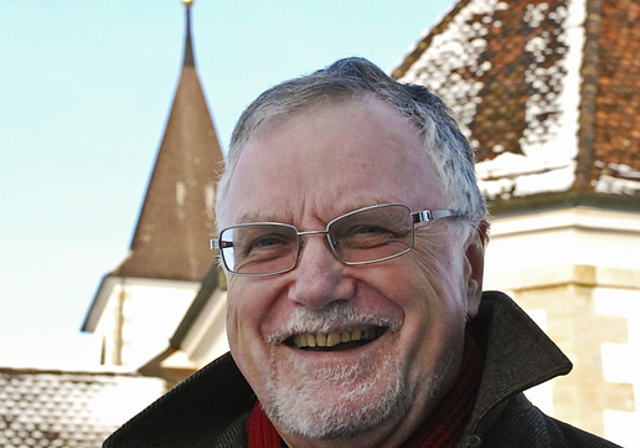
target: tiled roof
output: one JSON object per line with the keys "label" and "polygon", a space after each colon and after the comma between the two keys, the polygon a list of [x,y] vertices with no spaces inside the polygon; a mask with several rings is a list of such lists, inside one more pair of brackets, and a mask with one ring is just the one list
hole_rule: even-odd
{"label": "tiled roof", "polygon": [[196,69],[191,44],[190,19],[190,7],[187,5],[187,20],[183,67],[168,120],[133,238],[129,255],[119,267],[111,273],[116,276],[191,281],[200,281],[207,271],[213,259],[208,243],[208,238],[215,235],[215,184],[218,173],[224,168],[224,161],[217,136]]}
{"label": "tiled roof", "polygon": [[640,6],[637,0],[462,0],[457,2],[443,20],[425,35],[392,75],[401,81],[424,84],[442,97],[455,113],[477,154],[477,172],[481,187],[490,200],[503,199],[574,190],[634,196],[640,196],[640,84]]}
{"label": "tiled roof", "polygon": [[64,447],[97,448],[109,434],[164,393],[166,387],[164,381],[155,378],[137,377],[129,375],[98,373],[75,373],[55,371],[21,370],[0,368],[0,447]]}
{"label": "tiled roof", "polygon": [[589,180],[595,184],[598,191],[626,194],[637,194],[640,181],[640,3],[636,0],[602,1],[602,22],[599,41],[600,47],[598,86],[595,109],[595,129],[593,153],[594,167]]}

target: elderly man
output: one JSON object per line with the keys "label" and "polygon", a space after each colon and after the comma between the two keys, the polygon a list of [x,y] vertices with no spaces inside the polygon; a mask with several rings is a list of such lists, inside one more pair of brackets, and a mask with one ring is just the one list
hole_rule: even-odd
{"label": "elderly man", "polygon": [[219,250],[228,281],[227,330],[231,352],[200,370],[114,434],[104,446],[193,447],[605,447],[614,445],[545,416],[522,395],[524,389],[570,371],[571,363],[510,299],[499,293],[482,293],[484,247],[488,224],[485,204],[475,181],[473,153],[441,100],[422,87],[396,83],[366,59],[349,58],[300,79],[285,82],[263,93],[242,115],[232,136],[227,167],[218,187],[217,212],[220,235],[211,244]]}

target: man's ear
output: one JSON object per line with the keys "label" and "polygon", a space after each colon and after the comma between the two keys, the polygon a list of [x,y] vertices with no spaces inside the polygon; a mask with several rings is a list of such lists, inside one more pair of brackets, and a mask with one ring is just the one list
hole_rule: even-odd
{"label": "man's ear", "polygon": [[465,262],[465,276],[467,297],[468,313],[469,318],[473,318],[477,315],[481,300],[483,283],[484,259],[486,236],[488,225],[487,221],[481,221],[477,227],[472,230],[466,243]]}

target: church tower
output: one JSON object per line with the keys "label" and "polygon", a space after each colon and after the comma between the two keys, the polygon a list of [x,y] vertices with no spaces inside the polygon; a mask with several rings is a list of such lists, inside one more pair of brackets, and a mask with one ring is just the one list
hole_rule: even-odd
{"label": "church tower", "polygon": [[224,166],[224,162],[217,135],[197,73],[191,33],[192,0],[182,0],[185,5],[186,26],[182,69],[160,147],[155,162],[128,255],[118,267],[103,277],[81,330],[99,334],[102,339],[101,363],[107,365],[139,367],[162,350],[199,290],[201,281],[210,269],[214,258],[208,247],[208,239],[215,234],[215,183]]}

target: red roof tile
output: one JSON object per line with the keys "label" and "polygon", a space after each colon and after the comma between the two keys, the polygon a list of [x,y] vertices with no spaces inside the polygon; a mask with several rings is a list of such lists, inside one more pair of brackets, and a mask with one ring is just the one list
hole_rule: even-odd
{"label": "red roof tile", "polygon": [[638,0],[461,0],[419,43],[391,75],[402,81],[423,84],[444,98],[457,116],[466,135],[477,152],[477,171],[481,186],[490,199],[503,199],[574,190],[640,197],[640,99],[640,15]]}

